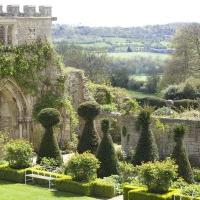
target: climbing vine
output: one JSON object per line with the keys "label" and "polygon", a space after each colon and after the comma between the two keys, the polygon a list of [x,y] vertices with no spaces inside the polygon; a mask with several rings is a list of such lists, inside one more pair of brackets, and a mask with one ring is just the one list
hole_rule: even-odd
{"label": "climbing vine", "polygon": [[10,77],[14,78],[17,83],[22,87],[29,92],[37,92],[38,88],[38,85],[39,81],[44,79],[44,77],[42,77],[42,73],[37,73],[40,71],[44,69],[51,64],[58,63],[58,61],[53,49],[49,43],[38,40],[38,41],[35,42],[30,44],[25,44],[17,46],[0,46],[0,78],[5,78]]}

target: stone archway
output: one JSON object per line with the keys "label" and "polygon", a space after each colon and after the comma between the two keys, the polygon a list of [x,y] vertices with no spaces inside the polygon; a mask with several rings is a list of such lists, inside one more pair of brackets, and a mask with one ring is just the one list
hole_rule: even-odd
{"label": "stone archway", "polygon": [[11,79],[4,79],[0,80],[0,130],[5,129],[9,130],[10,135],[13,139],[20,138],[26,138],[30,140],[30,132],[31,114],[27,101],[22,91],[18,85]]}

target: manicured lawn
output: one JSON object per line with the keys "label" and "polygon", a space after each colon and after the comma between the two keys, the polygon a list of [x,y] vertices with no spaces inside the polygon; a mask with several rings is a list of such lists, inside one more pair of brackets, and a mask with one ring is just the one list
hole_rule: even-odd
{"label": "manicured lawn", "polygon": [[97,199],[93,198],[82,196],[75,195],[70,193],[66,193],[50,190],[46,189],[48,188],[44,188],[37,186],[25,185],[23,184],[13,183],[2,181],[0,179],[0,200],[95,200]]}

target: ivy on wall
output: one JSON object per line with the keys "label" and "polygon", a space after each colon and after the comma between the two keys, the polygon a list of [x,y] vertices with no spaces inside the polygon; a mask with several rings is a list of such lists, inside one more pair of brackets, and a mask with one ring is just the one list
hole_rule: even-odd
{"label": "ivy on wall", "polygon": [[40,71],[44,69],[50,65],[48,64],[53,64],[57,63],[58,65],[58,60],[55,54],[53,49],[49,43],[38,40],[38,41],[35,42],[30,44],[25,44],[17,46],[0,46],[0,78],[3,78],[10,77],[14,78],[17,83],[27,91],[30,93],[31,92],[37,92],[39,80],[42,80],[42,74],[38,73]]}

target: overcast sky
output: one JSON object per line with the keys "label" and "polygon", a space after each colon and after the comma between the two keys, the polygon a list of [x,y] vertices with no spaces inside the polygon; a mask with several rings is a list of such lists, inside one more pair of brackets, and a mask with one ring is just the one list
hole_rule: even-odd
{"label": "overcast sky", "polygon": [[200,0],[1,0],[0,4],[5,5],[9,4],[30,5],[51,5],[53,8],[53,16],[57,17],[58,19],[57,23],[63,23],[73,25],[105,26],[139,26],[153,24],[163,24],[173,22],[200,22]]}

